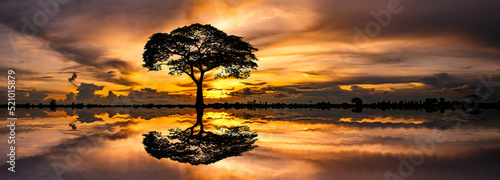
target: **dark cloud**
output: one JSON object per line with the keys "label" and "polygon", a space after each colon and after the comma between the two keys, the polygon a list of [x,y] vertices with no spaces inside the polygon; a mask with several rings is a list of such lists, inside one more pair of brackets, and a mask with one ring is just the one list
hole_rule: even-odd
{"label": "dark cloud", "polygon": [[112,91],[108,91],[108,95],[104,97],[105,96],[95,95],[96,91],[103,90],[104,86],[101,86],[90,83],[82,83],[77,90],[78,91],[77,95],[71,92],[66,95],[66,99],[59,101],[60,104],[83,103],[101,104],[110,105],[135,104],[147,104],[151,103],[156,104],[182,104],[189,103],[195,99],[190,95],[172,95],[167,92],[163,91],[159,91],[155,89],[149,88],[144,88],[139,90],[135,90],[129,89],[119,91],[122,92],[128,92],[128,95],[122,95],[118,96]]}
{"label": "dark cloud", "polygon": [[446,82],[454,81],[455,80],[454,77],[447,73],[437,73],[431,76],[425,77],[421,79],[421,82],[428,85],[441,85]]}
{"label": "dark cloud", "polygon": [[55,81],[57,80],[53,77],[55,76],[33,76],[29,77],[29,80],[34,81],[32,80],[47,81]]}
{"label": "dark cloud", "polygon": [[206,91],[221,91],[224,89],[216,88],[207,88]]}
{"label": "dark cloud", "polygon": [[403,62],[403,59],[401,58],[389,58],[385,59],[381,59],[376,62],[390,64],[394,64]]}
{"label": "dark cloud", "polygon": [[351,76],[353,77],[348,77],[340,79],[334,82],[336,83],[334,84],[341,85],[362,84],[375,84],[396,83],[405,83],[416,82],[420,82],[421,77],[417,76]]}
{"label": "dark cloud", "polygon": [[108,97],[107,95],[106,100],[111,101],[111,102],[115,100],[116,100],[117,97],[118,96],[111,91],[108,91]]}
{"label": "dark cloud", "polygon": [[351,86],[351,90],[353,93],[360,94],[367,94],[375,92],[375,89],[373,88],[363,88],[359,86],[353,85],[355,86]]}
{"label": "dark cloud", "polygon": [[422,82],[425,84],[432,85],[437,84],[439,81],[439,79],[435,77],[424,77],[426,78],[422,78],[421,81]]}
{"label": "dark cloud", "polygon": [[130,92],[134,89],[130,88],[128,89],[122,89],[112,90],[115,92]]}
{"label": "dark cloud", "polygon": [[246,87],[239,91],[232,92],[231,95],[236,96],[247,96],[257,94],[265,94],[265,91],[260,90],[253,88]]}
{"label": "dark cloud", "polygon": [[283,98],[289,98],[293,97],[297,98],[301,95],[298,91],[288,87],[282,86],[268,86],[264,87],[248,87],[228,93],[232,96],[233,99],[238,100],[256,100],[254,99],[263,100],[270,101],[270,102],[283,100]]}
{"label": "dark cloud", "polygon": [[176,86],[181,87],[189,87],[194,88],[192,87],[197,87],[196,83],[194,82],[190,82],[186,83],[175,83]]}
{"label": "dark cloud", "polygon": [[299,71],[299,73],[301,73],[309,75],[316,75],[314,76],[322,75],[318,72],[312,71]]}
{"label": "dark cloud", "polygon": [[[454,88],[458,86],[461,86],[465,84],[476,84],[480,83],[474,78],[478,76],[477,75],[473,76],[470,76],[458,74],[438,73],[436,73],[431,76],[427,76],[420,79],[421,82],[432,87],[433,88],[442,88],[440,89],[447,88]],[[437,92],[439,91],[434,91]]]}
{"label": "dark cloud", "polygon": [[105,86],[100,86],[90,83],[81,83],[81,84],[77,89],[78,92],[75,99],[78,102],[93,102],[95,97],[96,97],[95,92],[103,89],[104,87]]}
{"label": "dark cloud", "polygon": [[249,86],[261,86],[267,84],[267,82],[260,82],[252,83],[243,81],[239,81],[243,84]]}
{"label": "dark cloud", "polygon": [[76,101],[75,100],[76,95],[72,92],[68,92],[70,93],[66,94],[66,98],[63,100],[61,100],[60,104],[70,104]]}
{"label": "dark cloud", "polygon": [[434,90],[430,92],[439,93],[456,92],[465,91],[471,91],[474,89],[471,89],[470,85],[462,85],[464,86],[460,86],[452,88],[443,88],[438,90]]}
{"label": "dark cloud", "polygon": [[[40,71],[35,71],[27,69],[24,67],[20,67],[15,65],[17,64],[10,62],[6,63],[4,63],[0,64],[0,72],[7,72],[10,70],[14,70],[16,73],[16,77],[26,77],[26,79],[28,79],[34,76],[36,77],[39,76],[44,76],[44,74],[41,74]],[[40,79],[40,77],[37,78]]]}
{"label": "dark cloud", "polygon": [[[468,0],[447,0],[436,2],[429,0],[424,0],[420,1],[399,1],[403,9],[400,14],[392,14],[391,19],[386,27],[381,27],[380,33],[372,39],[395,38],[417,38],[440,37],[455,37],[470,42],[474,42],[476,45],[498,47],[500,46],[500,35],[496,32],[500,32],[500,19],[497,18],[500,4],[493,0],[479,1],[472,2]],[[332,1],[320,0],[313,3],[319,17],[316,25],[307,31],[318,31],[326,33],[324,39],[339,39],[352,44],[355,35],[353,28],[358,27],[364,31],[365,25],[371,21],[378,22],[371,14],[371,11],[378,13],[387,9],[387,1],[373,1],[369,2],[353,1]],[[329,35],[326,32],[342,32]],[[427,6],[430,3],[434,3],[432,7]]]}
{"label": "dark cloud", "polygon": [[447,73],[438,73],[434,75],[438,77],[438,78],[446,80],[450,78],[450,75]]}
{"label": "dark cloud", "polygon": [[[47,92],[43,91],[37,91],[36,89],[28,90],[16,89],[16,103],[23,104],[27,103],[36,104],[41,103],[48,97]],[[4,95],[4,97],[7,97],[7,92],[5,91],[0,91],[0,95]]]}
{"label": "dark cloud", "polygon": [[102,71],[98,68],[87,68],[89,72],[92,72],[92,76],[97,79],[103,81],[105,81],[121,85],[128,86],[132,86],[139,85],[140,83],[133,81],[126,77],[119,75],[118,75],[115,73],[109,73]]}
{"label": "dark cloud", "polygon": [[42,100],[46,98],[45,97],[49,96],[43,92],[37,91],[34,89],[32,91],[28,92],[28,97],[29,101],[33,102],[37,102]]}
{"label": "dark cloud", "polygon": [[[108,31],[115,28],[119,29],[126,29],[130,32],[135,32],[137,36],[142,36],[146,33],[152,32],[145,32],[159,27],[163,24],[157,22],[165,22],[173,18],[171,17],[180,16],[181,9],[175,7],[182,7],[184,3],[176,1],[164,2],[166,1],[152,1],[148,3],[138,3],[134,1],[121,1],[119,7],[115,4],[119,2],[85,1],[70,1],[70,3],[58,6],[58,11],[49,17],[46,24],[40,26],[31,18],[37,12],[45,13],[36,0],[19,2],[17,1],[4,1],[0,2],[0,23],[1,23],[20,33],[25,33],[36,37],[48,42],[48,46],[53,50],[59,53],[69,60],[77,63],[84,67],[92,67],[95,72],[108,72],[112,69],[119,72],[124,75],[137,71],[139,68],[122,59],[107,56],[106,51],[87,39],[92,35],[113,36],[113,31]],[[107,81],[114,83],[125,85],[135,85],[136,83],[125,77],[113,78],[106,76],[102,76]],[[114,23],[114,28],[107,26]],[[158,21],[150,21],[155,18]],[[26,20],[21,19],[28,16]],[[26,28],[29,26],[34,28]]]}
{"label": "dark cloud", "polygon": [[[477,79],[478,75],[473,76],[469,75],[460,75],[444,73],[438,73],[427,76],[364,76],[339,78],[334,81],[316,82],[301,82],[290,85],[255,87],[247,87],[230,93],[235,102],[239,99],[244,100],[253,99],[271,102],[304,103],[310,100],[316,102],[329,101],[335,103],[349,102],[354,97],[360,97],[366,102],[410,100],[420,100],[431,97],[436,98],[442,97],[443,93],[447,93],[445,98],[453,100],[462,100],[464,96],[475,93],[472,91],[481,84]],[[406,84],[404,88],[380,90],[372,88],[364,88],[357,85],[382,85],[384,84]],[[498,92],[492,92],[489,101],[495,101],[500,95]],[[340,86],[350,85],[351,89],[347,90],[340,89]],[[422,83],[426,86],[415,86],[408,83]],[[286,100],[281,97],[291,97]],[[496,82],[496,78],[491,81]],[[497,77],[497,75],[492,76]]]}

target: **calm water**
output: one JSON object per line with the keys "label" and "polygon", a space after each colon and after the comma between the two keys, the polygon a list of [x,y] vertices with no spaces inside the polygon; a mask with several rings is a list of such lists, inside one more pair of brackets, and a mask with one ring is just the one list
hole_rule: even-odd
{"label": "calm water", "polygon": [[[205,109],[203,117],[204,130],[214,132],[216,126],[248,126],[250,131],[259,134],[255,143],[258,147],[242,152],[241,156],[229,157],[207,165],[193,165],[172,160],[166,157],[158,159],[147,153],[143,141],[144,135],[152,130],[168,134],[169,130],[179,128],[183,130],[192,126],[197,122],[197,114],[195,109],[147,109],[97,108],[95,109],[58,109],[54,111],[47,109],[21,109],[17,111],[19,119],[16,123],[16,173],[7,172],[8,164],[1,164],[1,179],[200,179],[387,179],[434,179],[498,179],[500,175],[498,168],[500,164],[500,113],[496,110],[488,110],[476,115],[461,119],[456,113],[430,113],[415,111],[395,111],[363,110],[362,114],[340,109],[328,110],[307,109],[229,110]],[[0,146],[4,153],[8,153],[8,129],[4,126],[0,131],[3,140]],[[0,156],[2,162],[7,162],[7,156]]]}

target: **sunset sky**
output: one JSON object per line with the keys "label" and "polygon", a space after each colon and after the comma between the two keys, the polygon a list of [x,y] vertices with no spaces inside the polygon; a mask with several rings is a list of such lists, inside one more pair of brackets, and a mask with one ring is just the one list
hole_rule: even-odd
{"label": "sunset sky", "polygon": [[[114,102],[193,103],[196,87],[188,76],[170,76],[167,71],[149,72],[141,66],[144,46],[152,34],[160,32],[167,33],[176,28],[196,23],[210,24],[229,34],[240,36],[260,50],[256,53],[259,66],[248,79],[213,79],[211,73],[205,87],[206,102],[233,101],[245,102],[251,100],[274,102],[295,102],[302,103],[328,101],[335,103],[347,102],[354,97],[361,97],[366,103],[387,100],[420,100],[429,97],[451,100],[462,100],[465,95],[474,94],[478,88],[481,94],[492,94],[484,99],[489,102],[497,102],[500,97],[500,91],[488,91],[480,80],[500,82],[500,3],[493,0],[400,0],[363,1],[359,0],[313,0],[309,1],[287,0],[250,1],[234,0],[183,0],[120,1],[30,0],[23,1],[1,0],[0,5],[0,71],[6,73],[8,69],[15,69],[19,101],[35,103],[46,102],[51,98],[67,103],[74,101],[83,102],[110,103]],[[78,76],[74,81],[78,88],[67,81],[75,72]],[[6,77],[1,86],[2,95],[6,90]]]}

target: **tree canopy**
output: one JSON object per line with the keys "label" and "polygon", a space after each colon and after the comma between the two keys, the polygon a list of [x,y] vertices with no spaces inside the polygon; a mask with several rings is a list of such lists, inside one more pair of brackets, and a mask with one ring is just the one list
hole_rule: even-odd
{"label": "tree canopy", "polygon": [[250,44],[242,40],[242,37],[232,35],[228,35],[222,31],[210,25],[194,24],[178,28],[168,33],[157,33],[152,35],[144,48],[143,59],[144,62],[143,67],[147,68],[152,71],[158,71],[162,69],[162,65],[169,66],[169,74],[176,75],[187,74],[197,83],[202,81],[201,77],[197,78],[194,75],[198,73],[203,77],[203,73],[216,69],[220,70],[215,74],[215,78],[225,78],[232,77],[241,79],[248,78],[251,70],[255,70],[258,65],[254,62],[258,60],[253,53],[258,50]]}
{"label": "tree canopy", "polygon": [[143,143],[148,154],[158,159],[166,158],[183,163],[189,163],[193,165],[205,164],[210,164],[221,160],[228,157],[239,156],[243,153],[257,147],[254,143],[256,141],[257,133],[251,132],[248,126],[227,127],[223,126],[221,127],[215,127],[218,133],[213,133],[209,131],[200,130],[195,134],[193,134],[193,129],[189,128],[185,130],[177,129],[173,129],[169,130],[169,135],[163,136],[160,132],[152,131],[147,134],[143,134],[144,138]]}
{"label": "tree canopy", "polygon": [[[193,165],[206,164],[210,164],[221,160],[228,157],[239,156],[243,153],[251,150],[257,146],[253,144],[257,141],[257,133],[251,132],[249,126],[236,126],[232,127],[220,126],[215,126],[215,131],[213,132],[204,130],[204,126],[202,120],[204,108],[202,107],[197,107],[196,110],[197,115],[196,117],[197,121],[194,125],[184,130],[178,129],[170,129],[168,135],[163,135],[159,132],[155,131],[151,131],[147,134],[143,134],[144,137],[143,142],[146,152],[157,159],[166,158],[183,163],[189,163]],[[199,126],[199,130],[194,129]]]}

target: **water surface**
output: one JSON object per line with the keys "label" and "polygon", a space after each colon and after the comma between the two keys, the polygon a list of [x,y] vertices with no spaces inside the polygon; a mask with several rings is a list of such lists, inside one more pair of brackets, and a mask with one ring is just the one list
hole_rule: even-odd
{"label": "water surface", "polygon": [[[19,119],[16,123],[16,174],[1,170],[2,179],[201,179],[382,179],[398,177],[405,179],[497,179],[500,174],[497,169],[500,164],[500,113],[496,110],[487,110],[478,115],[474,115],[464,118],[453,112],[438,113],[440,112],[363,110],[362,114],[340,109],[323,110],[315,109],[297,109],[227,110],[205,109],[203,115],[204,130],[215,132],[215,126],[248,126],[250,131],[259,134],[255,143],[258,147],[242,152],[240,156],[227,157],[207,165],[195,165],[183,163],[166,158],[157,159],[146,152],[143,142],[144,135],[154,130],[168,135],[169,129],[187,129],[197,122],[196,110],[192,108],[179,109],[110,108],[76,109],[63,109],[54,110],[44,109],[18,109]],[[0,134],[7,139],[9,132],[7,128],[0,128]],[[0,149],[7,149],[9,145],[5,142],[0,144]],[[1,160],[6,163],[7,157],[2,155]],[[2,168],[7,169],[7,164],[2,164]]]}

